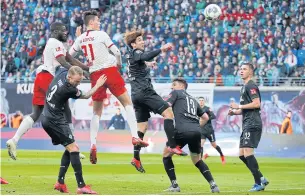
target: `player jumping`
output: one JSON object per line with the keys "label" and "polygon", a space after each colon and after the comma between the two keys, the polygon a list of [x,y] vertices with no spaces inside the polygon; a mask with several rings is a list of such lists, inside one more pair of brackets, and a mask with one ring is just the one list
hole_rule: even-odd
{"label": "player jumping", "polygon": [[[90,74],[91,86],[93,87],[100,76],[105,74],[108,78],[104,86],[99,89],[92,97],[93,103],[93,116],[91,120],[90,127],[91,150],[90,151],[90,160],[92,164],[97,164],[97,158],[96,139],[99,128],[99,122],[102,114],[103,106],[103,101],[107,96],[106,92],[107,87],[113,95],[119,100],[126,110],[127,121],[131,130],[132,140],[132,144],[136,146],[146,147],[149,143],[144,142],[137,134],[138,129],[135,114],[130,97],[129,96],[125,87],[125,83],[116,66],[122,66],[121,54],[118,48],[113,43],[108,34],[100,30],[100,20],[96,11],[88,11],[84,13],[84,23],[86,26],[87,31],[78,37],[69,51],[72,56],[78,52],[82,51],[90,65],[89,70]],[[114,55],[109,53],[109,49]]]}
{"label": "player jumping", "polygon": [[203,157],[203,147],[206,140],[206,138],[210,141],[211,145],[217,150],[220,155],[222,163],[223,164],[225,164],[225,158],[220,147],[216,144],[216,141],[215,132],[213,128],[212,123],[211,121],[216,118],[216,117],[212,110],[207,106],[205,106],[205,101],[203,97],[199,97],[199,104],[201,108],[205,111],[207,111],[208,119],[206,123],[201,128],[201,158],[203,158],[205,160],[208,156],[207,152]]}
{"label": "player jumping", "polygon": [[[204,118],[204,119],[208,118],[206,112],[201,108],[196,100],[186,92],[187,86],[187,82],[183,79],[175,79],[172,84],[172,91],[169,97],[168,102],[172,107],[174,112],[175,117],[175,121],[177,132],[175,136],[176,142],[182,149],[187,143],[191,154],[191,158],[193,163],[198,169],[210,185],[211,191],[212,193],[219,192],[219,188],[216,184],[208,167],[203,161],[200,156],[201,150],[201,143],[200,138],[201,134],[201,130],[199,122],[199,117]],[[166,146],[163,153],[163,161],[164,167],[171,182],[171,186],[165,191],[176,192],[180,192],[180,188],[177,182],[174,166],[172,159],[172,154]]]}
{"label": "player jumping", "polygon": [[248,191],[253,192],[264,190],[269,183],[267,179],[263,176],[259,169],[258,163],[254,155],[254,148],[257,148],[261,138],[262,132],[262,122],[260,113],[261,99],[260,92],[257,86],[252,79],[254,72],[254,68],[252,64],[248,63],[243,63],[240,69],[240,75],[244,82],[244,86],[242,88],[240,92],[240,106],[235,103],[231,103],[228,115],[242,115],[243,119],[242,126],[242,133],[240,139],[239,157],[249,169],[254,177],[255,183],[253,187]]}
{"label": "player jumping", "polygon": [[[144,47],[143,32],[139,31],[132,31],[125,34],[125,41],[129,48],[132,49],[126,56],[128,64],[128,75],[131,87],[131,95],[135,110],[139,129],[138,134],[140,138],[143,138],[146,131],[148,127],[148,120],[150,117],[150,111],[161,115],[165,118],[164,123],[164,129],[168,139],[170,146],[170,151],[175,154],[182,155],[188,155],[180,149],[176,144],[174,138],[174,123],[173,119],[174,117],[172,109],[155,91],[151,82],[150,74],[147,61],[151,61],[162,52],[166,52],[172,49],[172,44],[166,44],[159,49],[149,52],[144,52]],[[131,163],[137,170],[141,172],[145,172],[140,160],[140,146],[134,146],[134,157]]]}
{"label": "player jumping", "polygon": [[[22,136],[30,129],[40,116],[44,107],[44,102],[46,95],[47,90],[55,74],[56,67],[62,66],[68,69],[71,67],[71,64],[76,65],[80,67],[85,70],[88,70],[88,67],[83,64],[69,55],[66,50],[63,44],[67,39],[68,32],[65,25],[59,22],[55,22],[51,24],[50,31],[51,29],[51,35],[46,45],[44,50],[43,55],[44,64],[39,67],[40,71],[36,76],[34,83],[34,90],[32,103],[33,113],[25,117],[16,132],[13,138],[9,139],[6,143],[9,155],[13,160],[16,160],[17,154],[16,150],[18,142]],[[72,120],[70,108],[66,106],[66,117],[72,128]],[[83,154],[81,158],[84,158]]]}

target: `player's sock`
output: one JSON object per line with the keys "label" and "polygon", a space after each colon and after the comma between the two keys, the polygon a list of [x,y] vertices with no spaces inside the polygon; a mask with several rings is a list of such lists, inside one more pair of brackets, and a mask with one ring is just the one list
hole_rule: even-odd
{"label": "player's sock", "polygon": [[215,149],[217,150],[220,155],[220,156],[224,156],[223,155],[221,148],[217,145]]}
{"label": "player's sock", "polygon": [[83,178],[82,173],[82,166],[79,155],[79,152],[71,152],[70,155],[71,164],[74,170],[75,175],[78,187],[81,188],[85,186],[86,185]]}
{"label": "player's sock", "polygon": [[[244,156],[239,156],[239,157],[244,163],[248,168],[250,171],[251,171],[248,165],[247,160]],[[259,171],[260,178],[261,177],[263,177],[262,173]]]}
{"label": "player's sock", "polygon": [[176,179],[175,171],[174,166],[172,159],[172,157],[163,157],[163,161],[164,167],[169,178],[171,182],[173,187],[175,188],[179,186],[178,185]]}
{"label": "player's sock", "polygon": [[207,165],[201,160],[199,160],[195,165],[199,170],[208,182],[210,185],[214,185],[214,183],[215,185],[214,180],[210,171]]}
{"label": "player's sock", "polygon": [[34,124],[34,120],[29,116],[31,115],[29,115],[25,117],[17,130],[13,138],[16,143],[18,143],[19,140],[22,136],[23,135],[28,131],[28,129],[32,128],[33,124]]}
{"label": "player's sock", "polygon": [[201,159],[203,156],[203,147],[201,147]]}
{"label": "player's sock", "polygon": [[173,119],[165,119],[164,122],[164,129],[168,139],[169,144],[171,148],[175,148],[176,147],[176,143],[174,138],[174,134],[175,130],[174,123]]}
{"label": "player's sock", "polygon": [[62,156],[60,168],[59,172],[58,181],[60,184],[64,184],[65,175],[69,167],[70,163],[70,155],[69,151],[65,150],[65,151]]}
{"label": "player's sock", "polygon": [[261,176],[262,178],[260,171],[259,172],[259,167],[256,159],[254,155],[249,155],[251,156],[246,157],[247,161],[247,164],[251,172],[254,177],[255,181],[255,183],[260,185],[261,183]]}
{"label": "player's sock", "polygon": [[91,147],[93,144],[96,145],[97,136],[99,128],[99,123],[100,117],[97,115],[93,115],[93,116],[90,123],[90,133]]}
{"label": "player's sock", "polygon": [[137,124],[135,113],[133,108],[132,105],[128,105],[125,107],[126,113],[126,115],[127,121],[129,125],[131,132],[132,137],[139,138],[137,133],[138,129]]}
{"label": "player's sock", "polygon": [[[141,147],[139,145],[135,145],[137,146],[134,146],[134,158],[140,161],[140,153]],[[137,134],[139,138],[143,140],[144,136],[144,133],[143,133],[139,131],[138,130]]]}

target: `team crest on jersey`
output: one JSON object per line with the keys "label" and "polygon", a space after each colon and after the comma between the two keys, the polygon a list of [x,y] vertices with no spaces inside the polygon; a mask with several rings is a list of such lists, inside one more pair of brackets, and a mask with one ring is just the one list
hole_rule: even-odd
{"label": "team crest on jersey", "polygon": [[59,51],[61,51],[61,47],[57,47],[56,49],[57,53]]}

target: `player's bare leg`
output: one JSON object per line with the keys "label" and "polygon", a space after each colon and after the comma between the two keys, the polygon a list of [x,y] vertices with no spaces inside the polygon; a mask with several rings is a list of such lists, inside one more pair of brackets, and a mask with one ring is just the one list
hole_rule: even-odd
{"label": "player's bare leg", "polygon": [[138,145],[141,147],[147,147],[148,145],[148,143],[143,141],[143,138],[140,138],[138,134],[139,128],[138,130],[137,122],[134,109],[132,103],[132,102],[127,92],[126,90],[126,92],[119,96],[117,98],[125,108],[127,121],[130,127],[131,131],[132,139],[132,143],[134,146]]}
{"label": "player's bare leg", "polygon": [[34,122],[36,122],[40,116],[43,110],[44,106],[42,105],[33,105],[32,108],[32,113],[24,118],[22,122],[16,132],[14,136],[6,142],[6,144],[8,151],[9,156],[14,160],[16,160],[17,156],[17,152],[16,151],[18,142],[23,135],[33,126]]}
{"label": "player's bare leg", "polygon": [[217,142],[211,142],[211,145],[217,150],[220,155],[222,163],[223,164],[225,164],[226,163],[225,158],[225,157],[222,152],[221,148],[215,143]]}
{"label": "player's bare leg", "polygon": [[[138,171],[142,173],[145,173],[145,171],[142,165],[140,158],[140,154],[141,146],[137,145],[135,145],[134,148],[134,157],[131,162],[131,163],[136,169]],[[144,122],[136,123],[139,130],[137,133],[139,138],[143,140],[145,134],[148,128],[148,121]]]}
{"label": "player's bare leg", "polygon": [[97,149],[96,147],[97,133],[98,135],[100,117],[101,117],[103,109],[103,101],[93,101],[93,116],[90,123],[90,138],[91,142],[90,157],[90,161],[92,164],[96,164],[97,162]]}
{"label": "player's bare leg", "polygon": [[269,182],[263,175],[260,171],[259,168],[256,158],[254,156],[254,149],[252,148],[240,148],[239,151],[239,158],[241,159],[251,172],[254,178],[255,183],[253,187],[250,190],[250,192],[254,192],[264,190],[265,188],[269,183]]}
{"label": "player's bare leg", "polygon": [[200,154],[195,153],[191,153],[191,157],[193,164],[197,167],[200,172],[204,177],[208,183],[209,183],[210,187],[212,193],[218,193],[220,192],[218,187],[215,182],[211,173],[208,166],[203,161],[201,158]]}
{"label": "player's bare leg", "polygon": [[180,147],[176,145],[175,138],[174,139],[175,135],[174,119],[174,115],[171,107],[169,107],[161,114],[164,118],[164,129],[167,136],[168,140],[170,146],[169,147],[170,153],[171,151],[174,155],[175,154],[183,156],[187,156],[187,153],[186,153],[180,149]]}
{"label": "player's bare leg", "polygon": [[204,160],[208,158],[208,154],[206,152],[203,156],[203,152],[204,148],[203,147],[206,140],[207,139],[201,139],[201,159]]}

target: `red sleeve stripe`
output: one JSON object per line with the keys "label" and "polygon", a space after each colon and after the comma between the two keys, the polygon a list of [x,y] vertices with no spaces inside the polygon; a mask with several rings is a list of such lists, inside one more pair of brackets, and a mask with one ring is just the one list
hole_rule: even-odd
{"label": "red sleeve stripe", "polygon": [[112,47],[114,44],[112,42],[112,44],[108,46],[108,48]]}
{"label": "red sleeve stripe", "polygon": [[56,58],[63,56],[64,56],[64,54],[60,54],[55,57]]}

